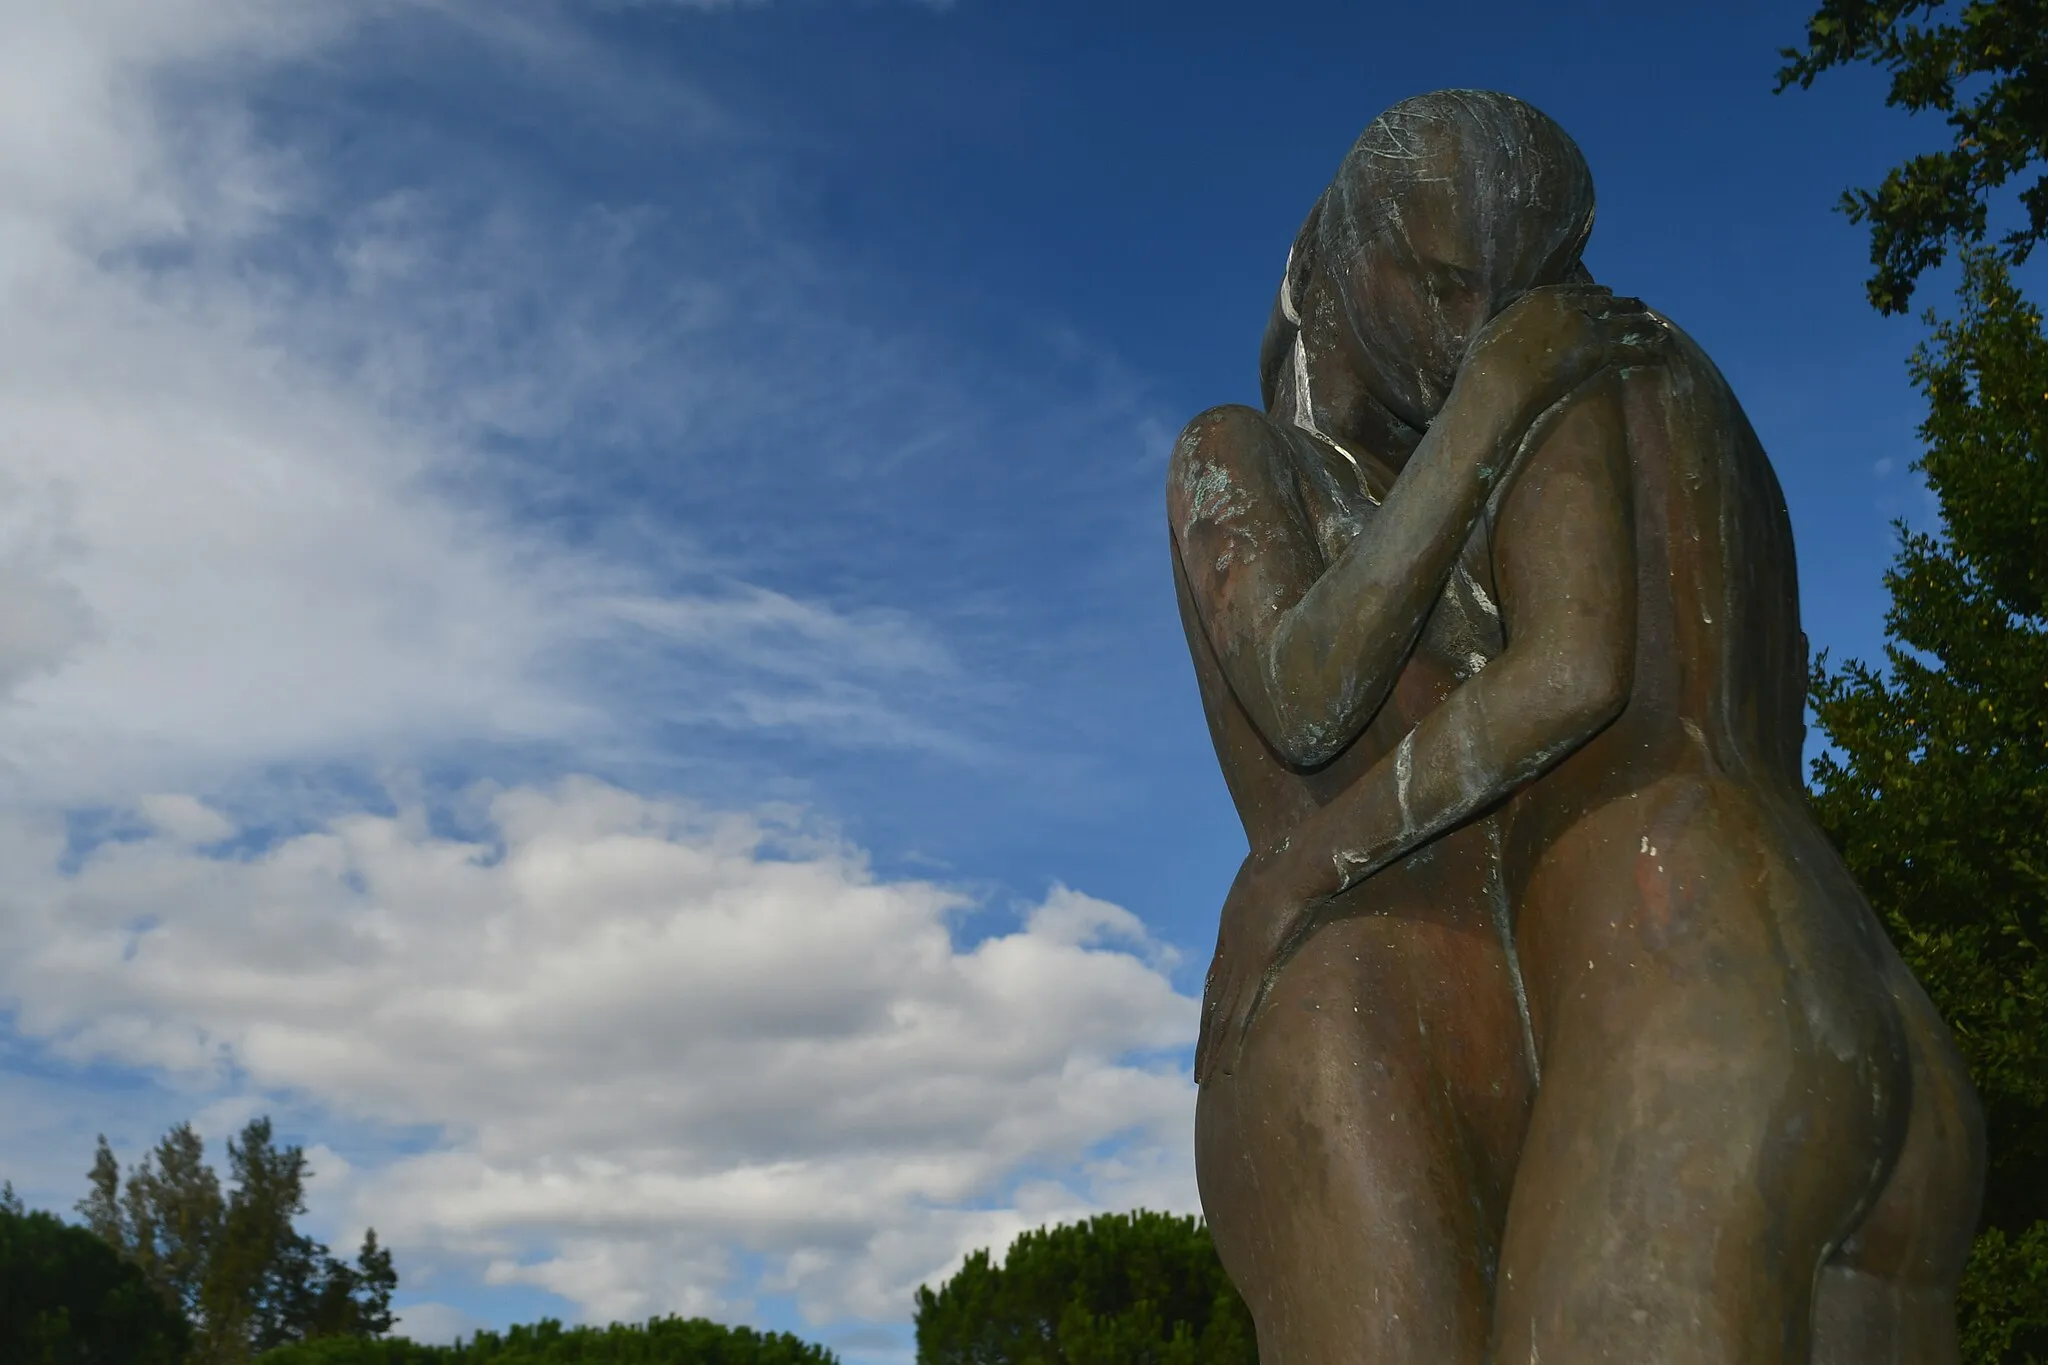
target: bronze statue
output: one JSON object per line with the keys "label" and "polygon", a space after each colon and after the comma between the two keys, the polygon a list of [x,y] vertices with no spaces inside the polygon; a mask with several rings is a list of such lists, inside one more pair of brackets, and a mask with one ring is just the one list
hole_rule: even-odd
{"label": "bronze statue", "polygon": [[1197,1165],[1204,1207],[1226,1267],[1251,1306],[1265,1365],[1894,1362],[1955,1362],[1954,1293],[1981,1197],[1982,1117],[1950,1037],[1808,812],[1801,780],[1805,662],[1788,515],[1770,464],[1723,377],[1690,338],[1641,304],[1595,286],[1579,260],[1594,217],[1590,173],[1570,137],[1529,105],[1492,92],[1449,91],[1405,101],[1368,126],[1296,237],[1260,356],[1264,411],[1224,406],[1198,416],[1176,443],[1167,491],[1180,607],[1213,739],[1252,849],[1225,903],[1198,1048]]}

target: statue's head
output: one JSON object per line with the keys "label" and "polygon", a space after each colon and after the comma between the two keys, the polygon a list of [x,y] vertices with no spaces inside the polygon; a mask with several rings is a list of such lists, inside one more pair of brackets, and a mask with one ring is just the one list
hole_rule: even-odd
{"label": "statue's head", "polygon": [[1319,207],[1318,248],[1368,365],[1364,379],[1380,401],[1410,426],[1424,427],[1442,406],[1467,346],[1489,319],[1529,288],[1583,276],[1579,258],[1593,225],[1594,197],[1590,172],[1578,147],[1556,122],[1522,101],[1495,92],[1450,90],[1406,99],[1371,122],[1347,156]]}

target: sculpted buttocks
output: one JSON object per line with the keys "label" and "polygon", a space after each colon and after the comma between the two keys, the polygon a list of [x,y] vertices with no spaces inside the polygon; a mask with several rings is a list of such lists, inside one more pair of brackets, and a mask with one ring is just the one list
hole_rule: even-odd
{"label": "sculpted buttocks", "polygon": [[1806,811],[1798,773],[1804,654],[1784,504],[1761,448],[1712,363],[1663,319],[1591,285],[1577,259],[1591,222],[1591,184],[1576,148],[1548,119],[1506,96],[1450,91],[1400,105],[1369,127],[1296,240],[1260,359],[1267,412],[1219,408],[1196,419],[1177,445],[1167,492],[1181,610],[1217,749],[1252,848],[1225,905],[1198,1053],[1197,1171],[1220,1252],[1252,1307],[1268,1362],[1642,1359],[1646,1361],[1953,1360],[1952,1291],[1972,1221],[1981,1150],[1974,1103],[1944,1031]]}

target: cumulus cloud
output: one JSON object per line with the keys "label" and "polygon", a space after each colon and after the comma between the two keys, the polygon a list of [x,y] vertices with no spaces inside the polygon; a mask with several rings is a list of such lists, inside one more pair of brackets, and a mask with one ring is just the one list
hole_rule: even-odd
{"label": "cumulus cloud", "polygon": [[[392,1244],[478,1262],[489,1282],[538,1284],[600,1318],[726,1307],[734,1248],[768,1257],[778,1286],[818,1319],[900,1317],[914,1285],[1048,1213],[1081,1211],[1183,1170],[1192,1090],[1177,1055],[1192,1038],[1196,1006],[1162,975],[1158,946],[1123,909],[1060,887],[1011,929],[956,947],[962,897],[930,882],[877,880],[856,851],[804,827],[658,801],[579,779],[479,794],[487,821],[474,839],[435,836],[420,811],[346,817],[250,856],[204,851],[194,840],[222,833],[226,818],[189,798],[153,797],[145,836],[101,844],[65,874],[62,827],[17,817],[0,828],[8,916],[0,936],[0,994],[15,1001],[19,1028],[72,1061],[123,1063],[300,1096],[347,1117],[438,1129],[440,1145],[371,1172],[320,1155],[314,1164]],[[1131,1150],[1101,1159],[1112,1138]]]}

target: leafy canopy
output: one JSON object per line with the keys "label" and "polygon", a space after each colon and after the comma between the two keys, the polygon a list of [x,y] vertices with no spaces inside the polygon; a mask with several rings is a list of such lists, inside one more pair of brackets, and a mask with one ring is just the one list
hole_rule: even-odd
{"label": "leafy canopy", "polygon": [[1816,808],[1954,1029],[1988,1107],[2005,1118],[1995,1150],[1990,1217],[2009,1226],[2048,1216],[2048,1080],[2048,619],[2048,345],[2036,314],[1988,253],[1967,255],[1963,310],[1916,353],[1911,371],[1930,401],[1919,468],[1938,501],[1942,530],[1933,536],[1900,528],[1901,549],[1885,580],[1889,591],[1887,677],[1856,661],[1833,673],[1818,660],[1813,693],[1818,717],[1834,747],[1813,765]]}
{"label": "leafy canopy", "polygon": [[646,1324],[567,1328],[553,1319],[529,1326],[514,1326],[503,1334],[485,1331],[453,1346],[427,1346],[399,1339],[328,1338],[280,1348],[264,1354],[256,1365],[486,1365],[699,1365],[838,1365],[833,1353],[790,1335],[761,1333],[745,1327],[727,1327],[703,1319],[651,1318]]}
{"label": "leafy canopy", "polygon": [[1929,403],[1918,467],[1936,499],[1941,529],[1930,535],[1899,527],[1900,551],[1885,580],[1890,593],[1886,673],[1853,661],[1832,672],[1824,655],[1815,662],[1810,700],[1833,749],[1813,763],[1813,798],[1817,813],[1957,1040],[1986,1109],[1989,1160],[1984,1225],[1963,1289],[1965,1338],[1978,1342],[1977,1362],[2048,1357],[2048,1074],[2048,539],[2048,346],[2040,314],[2022,296],[1993,252],[1966,248],[1959,310],[1914,355],[1910,372]]}
{"label": "leafy canopy", "polygon": [[[1808,49],[1784,51],[1779,91],[1838,66],[1869,63],[1890,73],[1889,105],[1945,116],[1952,144],[1895,166],[1876,190],[1851,190],[1841,207],[1871,231],[1870,301],[1882,312],[1903,312],[1919,278],[1957,246],[1963,258],[1957,309],[1914,354],[1909,372],[1928,402],[1919,469],[1937,503],[1939,530],[1921,535],[1899,525],[1900,551],[1888,575],[1886,670],[1816,660],[1809,697],[1831,748],[1813,767],[1815,808],[1905,958],[1954,1032],[1986,1111],[1989,1166],[1982,1222],[1959,1292],[1963,1358],[1972,1365],[2020,1365],[2048,1360],[2048,939],[2048,348],[2040,317],[2010,278],[2048,228],[2048,0],[1824,0],[1808,22]],[[2024,221],[1987,246],[1992,195],[2028,173],[2017,197]]]}
{"label": "leafy canopy", "polygon": [[[1866,286],[1873,305],[1886,314],[1905,311],[1921,273],[1943,261],[1950,246],[1983,243],[1988,231],[1988,198],[2012,179],[2048,158],[2048,0],[1971,0],[1953,8],[1944,0],[1826,0],[1808,22],[1808,48],[1783,50],[1777,88],[1809,87],[1818,75],[1834,67],[1869,62],[1892,76],[1886,103],[1913,113],[1938,111],[1953,130],[1952,146],[1917,156],[1890,170],[1877,188],[1846,191],[1840,205],[1853,222],[1870,224],[1873,274]],[[2048,176],[2038,176],[2017,195],[2026,221],[1999,238],[2002,259],[2018,265],[2048,232]]]}
{"label": "leafy canopy", "polygon": [[1024,1233],[1014,1241],[1000,1264],[979,1250],[937,1292],[921,1287],[916,1298],[917,1365],[1256,1365],[1255,1337],[1247,1309],[1225,1274],[1206,1228],[1196,1219],[1140,1210]]}
{"label": "leafy canopy", "polygon": [[9,1185],[0,1191],[0,1360],[13,1365],[181,1365],[189,1345],[189,1329],[182,1315],[153,1289],[139,1268],[126,1262],[90,1231],[63,1223],[51,1213],[24,1210]]}
{"label": "leafy canopy", "polygon": [[373,1337],[388,1331],[394,1321],[389,1303],[398,1281],[389,1253],[369,1230],[354,1265],[342,1262],[294,1225],[305,1209],[306,1161],[301,1147],[277,1147],[268,1118],[258,1118],[227,1144],[231,1184],[228,1190],[206,1160],[203,1141],[188,1123],[173,1128],[123,1179],[119,1165],[102,1136],[89,1176],[91,1192],[76,1206],[88,1229],[140,1270],[147,1282],[194,1327],[193,1365],[237,1365],[274,1346],[326,1336]]}

